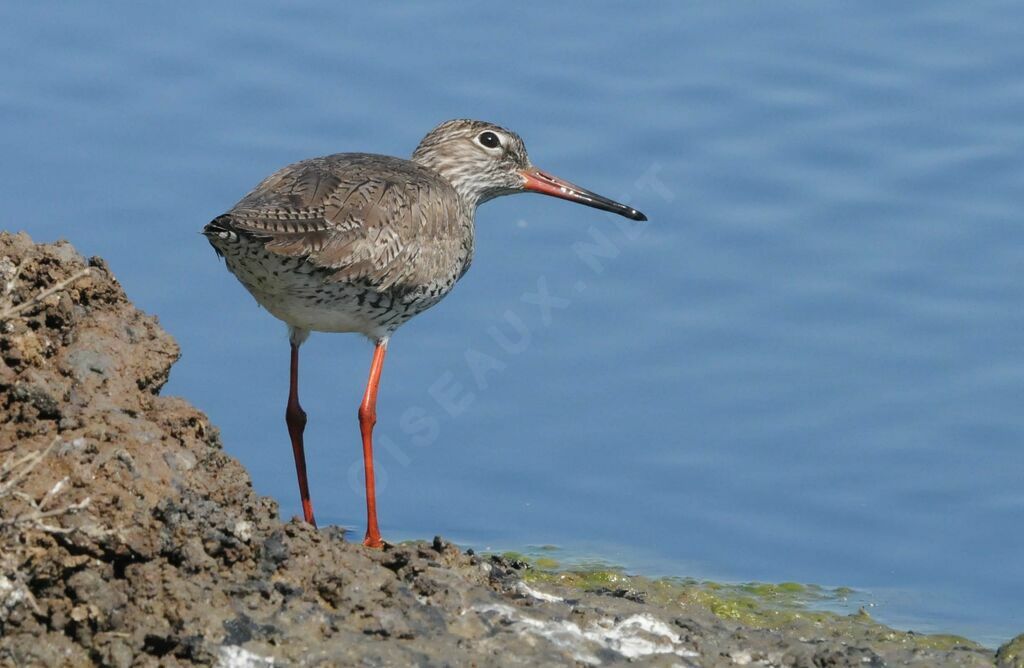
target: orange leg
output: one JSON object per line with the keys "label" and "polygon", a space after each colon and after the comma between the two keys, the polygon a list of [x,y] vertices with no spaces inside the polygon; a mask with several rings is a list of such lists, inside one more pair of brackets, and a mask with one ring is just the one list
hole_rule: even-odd
{"label": "orange leg", "polygon": [[316,525],[312,507],[308,485],[303,444],[303,434],[307,419],[306,414],[299,404],[298,395],[298,360],[299,346],[292,342],[291,347],[290,378],[290,385],[289,396],[286,411],[286,422],[291,441],[297,474],[304,517],[305,521],[315,527]]}
{"label": "orange leg", "polygon": [[374,352],[368,381],[365,393],[358,411],[363,448],[367,512],[367,531],[363,542],[366,546],[378,548],[383,546],[377,521],[372,447],[372,431],[376,421],[376,403],[380,376],[386,351],[387,341],[377,341]]}

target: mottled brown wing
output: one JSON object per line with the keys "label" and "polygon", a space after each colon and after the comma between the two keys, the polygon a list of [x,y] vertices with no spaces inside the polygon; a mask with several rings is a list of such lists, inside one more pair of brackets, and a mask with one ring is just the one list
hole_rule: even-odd
{"label": "mottled brown wing", "polygon": [[381,291],[397,285],[418,285],[428,283],[437,265],[458,240],[456,199],[453,187],[434,173],[410,161],[370,154],[340,154],[305,161],[286,167],[263,181],[228,213],[233,228],[264,240],[267,250],[286,256],[303,257],[315,266],[331,271],[329,281],[366,281]]}

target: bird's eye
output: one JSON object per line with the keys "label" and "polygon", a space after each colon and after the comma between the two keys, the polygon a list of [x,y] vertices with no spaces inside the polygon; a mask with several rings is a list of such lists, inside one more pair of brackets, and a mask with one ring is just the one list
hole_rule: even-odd
{"label": "bird's eye", "polygon": [[483,146],[487,148],[496,148],[500,146],[500,138],[493,132],[488,131],[480,134],[477,141]]}

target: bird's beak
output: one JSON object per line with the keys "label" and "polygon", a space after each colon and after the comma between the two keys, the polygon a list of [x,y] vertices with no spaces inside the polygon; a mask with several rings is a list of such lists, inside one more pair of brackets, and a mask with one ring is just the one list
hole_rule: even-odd
{"label": "bird's beak", "polygon": [[637,221],[646,221],[647,217],[642,213],[634,209],[585,189],[533,167],[520,171],[524,181],[523,189],[564,199],[588,206],[612,212]]}

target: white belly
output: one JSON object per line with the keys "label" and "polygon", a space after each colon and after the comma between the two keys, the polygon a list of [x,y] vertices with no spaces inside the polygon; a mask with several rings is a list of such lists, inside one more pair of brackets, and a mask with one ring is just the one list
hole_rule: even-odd
{"label": "white belly", "polygon": [[227,266],[260,304],[276,317],[292,327],[310,331],[359,333],[376,340],[389,336],[396,328],[418,313],[439,301],[444,295],[418,295],[411,299],[399,300],[391,294],[381,294],[366,286],[326,280],[327,273],[297,258],[290,258],[269,253],[258,244],[240,245],[224,253]]}

